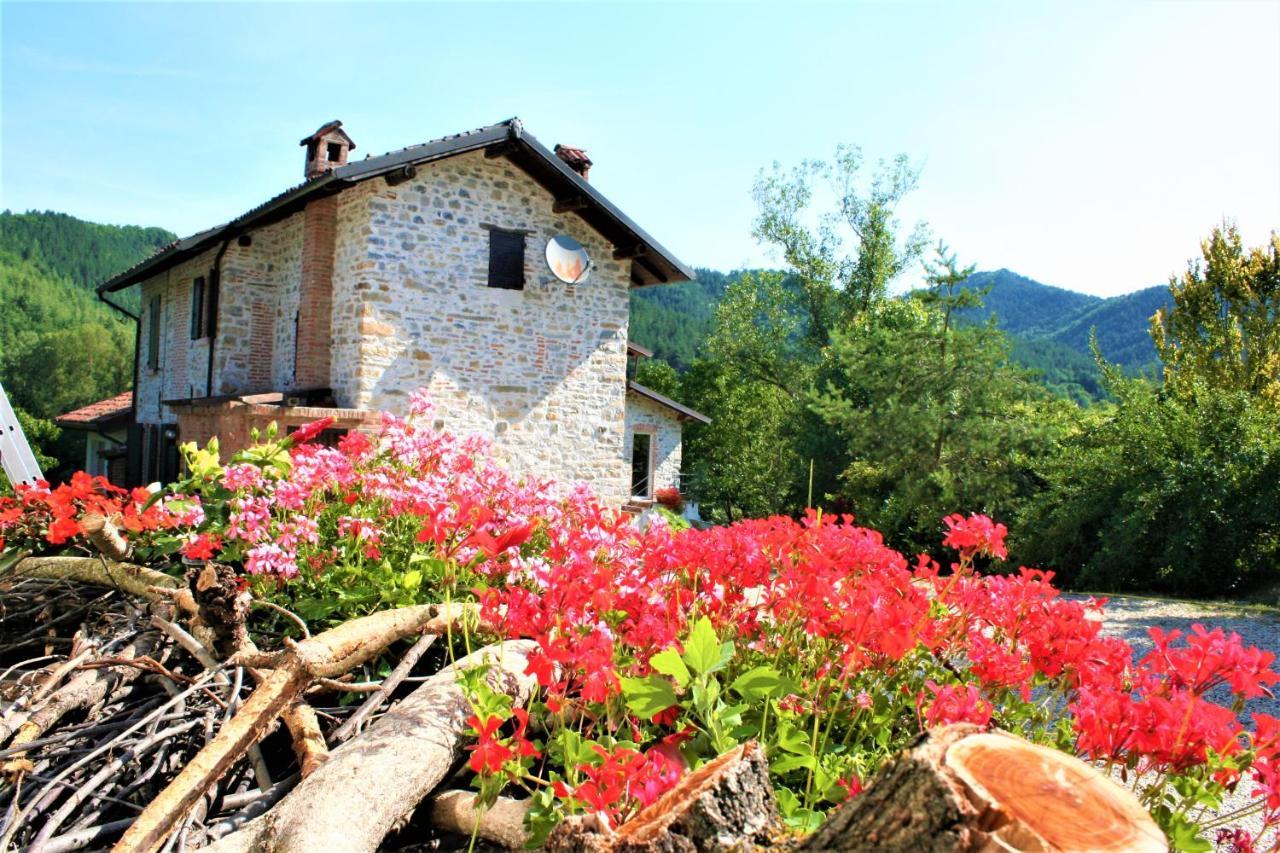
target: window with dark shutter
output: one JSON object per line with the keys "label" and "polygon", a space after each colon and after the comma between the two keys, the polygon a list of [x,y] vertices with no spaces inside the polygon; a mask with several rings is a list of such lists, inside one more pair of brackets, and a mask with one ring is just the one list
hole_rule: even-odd
{"label": "window with dark shutter", "polygon": [[524,289],[524,245],[525,239],[523,234],[493,229],[489,231],[490,241],[488,286],[507,289]]}
{"label": "window with dark shutter", "polygon": [[193,281],[191,307],[191,319],[190,336],[193,340],[205,337],[206,333],[205,326],[206,290],[204,277],[198,277]]}
{"label": "window with dark shutter", "polygon": [[151,298],[148,311],[149,317],[149,325],[147,347],[147,362],[149,369],[154,371],[159,369],[161,325],[161,301],[159,296]]}

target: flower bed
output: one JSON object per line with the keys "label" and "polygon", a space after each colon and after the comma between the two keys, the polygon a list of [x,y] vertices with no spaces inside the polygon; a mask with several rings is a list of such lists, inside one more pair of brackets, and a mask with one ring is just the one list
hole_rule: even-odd
{"label": "flower bed", "polygon": [[[1280,804],[1280,720],[1257,713],[1246,727],[1242,709],[1278,681],[1271,654],[1199,625],[1190,635],[1152,633],[1155,650],[1138,660],[1126,643],[1100,634],[1101,602],[1061,599],[1047,571],[981,574],[974,568],[1004,557],[1005,528],[982,516],[950,516],[938,529],[955,558],[947,564],[900,554],[850,517],[767,518],[706,530],[673,531],[659,522],[640,530],[580,489],[563,496],[548,483],[516,479],[491,462],[483,443],[416,426],[431,421],[428,402],[417,397],[409,420],[385,415],[378,435],[348,434],[335,449],[309,443],[323,423],[282,438],[270,434],[223,467],[214,448],[184,447],[189,473],[170,493],[125,492],[84,474],[57,488],[37,487],[0,500],[0,532],[8,552],[74,550],[85,542],[78,520],[90,512],[119,517],[134,546],[152,565],[210,558],[239,567],[253,592],[321,628],[387,607],[423,602],[472,601],[480,606],[488,633],[537,641],[528,667],[542,690],[525,709],[488,687],[478,675],[464,679],[473,709],[469,766],[485,799],[504,793],[533,799],[530,821],[535,841],[568,813],[593,812],[622,823],[674,784],[688,768],[751,738],[765,744],[783,818],[797,831],[813,831],[829,808],[858,793],[883,763],[929,726],[960,721],[995,726],[1123,771],[1174,845],[1205,850],[1220,828],[1195,821],[1235,785],[1253,786],[1265,824],[1260,845],[1274,850]],[[460,657],[477,636],[461,630],[449,650]],[[1250,850],[1256,839],[1226,832],[1224,843]],[[1230,706],[1207,698],[1221,684],[1232,692]]]}

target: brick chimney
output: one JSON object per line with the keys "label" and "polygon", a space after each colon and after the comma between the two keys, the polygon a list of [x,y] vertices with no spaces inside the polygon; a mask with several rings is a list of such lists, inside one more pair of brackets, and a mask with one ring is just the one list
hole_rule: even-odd
{"label": "brick chimney", "polygon": [[342,129],[342,121],[334,120],[323,125],[312,134],[302,139],[299,144],[306,147],[305,175],[307,180],[311,180],[347,163],[349,152],[355,149],[355,143]]}
{"label": "brick chimney", "polygon": [[584,150],[557,144],[554,149],[554,153],[570,167],[584,178],[588,180],[588,175],[592,162]]}

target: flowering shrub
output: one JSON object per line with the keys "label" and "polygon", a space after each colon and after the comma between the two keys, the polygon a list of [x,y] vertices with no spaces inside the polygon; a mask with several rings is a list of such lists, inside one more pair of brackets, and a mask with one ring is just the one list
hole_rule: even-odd
{"label": "flowering shrub", "polygon": [[[773,517],[705,530],[675,531],[660,522],[639,528],[580,489],[562,495],[543,482],[514,479],[490,461],[483,442],[417,427],[430,419],[428,402],[415,397],[409,421],[385,414],[378,435],[348,434],[335,449],[307,443],[323,424],[281,438],[269,430],[259,445],[222,464],[215,448],[184,447],[189,474],[168,498],[126,492],[82,476],[59,489],[28,489],[0,503],[0,532],[12,547],[79,545],[78,517],[88,510],[119,513],[136,544],[155,553],[225,561],[242,568],[254,590],[319,625],[410,602],[470,600],[481,608],[488,636],[531,638],[537,647],[528,664],[541,689],[526,709],[488,688],[479,667],[461,676],[473,708],[468,766],[486,798],[503,791],[533,798],[531,825],[540,835],[569,813],[592,812],[623,822],[675,783],[688,768],[749,738],[765,744],[784,819],[798,831],[816,828],[825,810],[859,792],[878,767],[928,726],[961,721],[1004,728],[1116,770],[1140,795],[1177,846],[1207,850],[1203,833],[1245,850],[1257,840],[1222,822],[1194,822],[1238,785],[1253,789],[1270,846],[1280,821],[1280,720],[1256,713],[1248,727],[1240,717],[1247,703],[1279,680],[1270,653],[1242,646],[1239,637],[1197,626],[1190,634],[1152,632],[1154,650],[1138,661],[1126,643],[1101,633],[1101,601],[1062,599],[1046,571],[984,576],[974,571],[975,560],[1004,558],[1006,528],[982,516],[948,516],[938,530],[958,558],[945,567],[923,555],[910,560],[847,516]],[[464,631],[452,639],[458,652],[480,639]]]}
{"label": "flowering shrub", "polygon": [[657,503],[677,513],[681,512],[684,507],[684,498],[678,488],[674,487],[669,487],[656,490],[654,494],[654,498]]}

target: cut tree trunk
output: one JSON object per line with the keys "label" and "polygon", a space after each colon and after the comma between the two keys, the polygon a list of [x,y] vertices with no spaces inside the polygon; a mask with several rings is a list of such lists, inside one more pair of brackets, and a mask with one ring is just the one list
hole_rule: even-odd
{"label": "cut tree trunk", "polygon": [[688,851],[748,851],[768,846],[782,835],[766,758],[758,743],[752,742],[735,747],[686,775],[672,788],[612,833],[586,822],[567,822],[556,828],[549,838],[545,849],[559,853],[684,853]]}
{"label": "cut tree trunk", "polygon": [[472,712],[465,694],[456,682],[459,671],[487,664],[486,681],[492,689],[511,695],[516,707],[523,706],[536,687],[536,679],[526,674],[528,656],[537,646],[533,641],[519,640],[495,644],[476,652],[435,674],[364,732],[333,751],[328,759],[267,813],[205,849],[212,853],[284,849],[294,853],[313,853],[375,851],[383,838],[443,780],[462,755],[469,731],[466,719]]}
{"label": "cut tree trunk", "polygon": [[823,826],[803,843],[803,850],[958,851],[1001,850],[1036,851],[1167,851],[1165,837],[1133,794],[1086,763],[1067,754],[1002,732],[985,732],[972,725],[958,724],[931,730],[916,746],[885,766],[865,791],[834,812]]}

